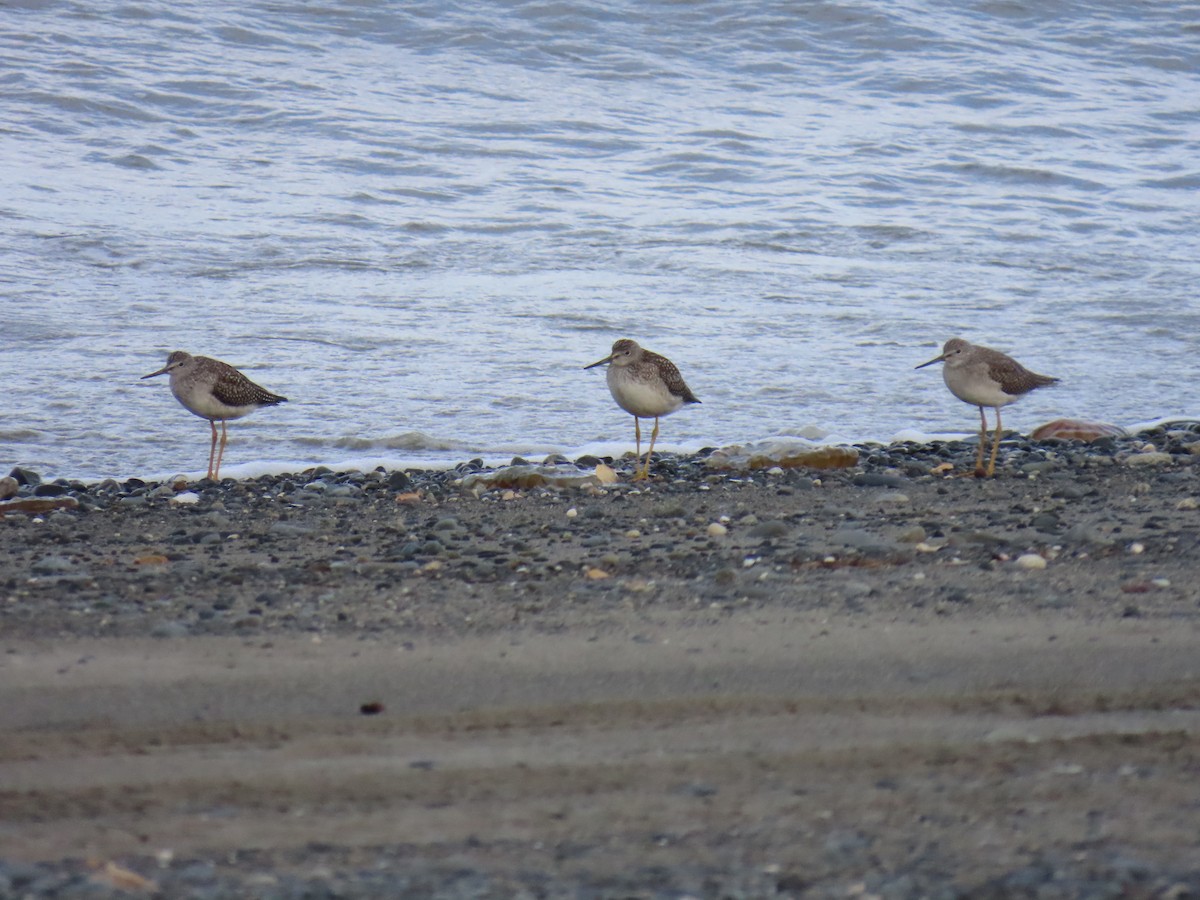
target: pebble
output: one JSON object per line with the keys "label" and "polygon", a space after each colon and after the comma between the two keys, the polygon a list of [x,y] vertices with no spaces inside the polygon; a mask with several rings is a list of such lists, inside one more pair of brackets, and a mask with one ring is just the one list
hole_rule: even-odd
{"label": "pebble", "polygon": [[726,535],[728,531],[725,525],[718,522],[712,522],[707,527],[707,534],[711,537],[722,537]]}
{"label": "pebble", "polygon": [[1173,461],[1173,456],[1169,453],[1158,451],[1146,452],[1135,453],[1125,457],[1123,461],[1126,465],[1135,466],[1153,466],[1169,464]]}
{"label": "pebble", "polygon": [[268,529],[268,533],[282,537],[292,537],[310,534],[314,531],[312,528],[302,525],[289,522],[285,522],[279,521],[272,524]]}
{"label": "pebble", "polygon": [[1029,570],[1040,570],[1047,568],[1047,560],[1039,554],[1031,553],[1019,555],[1015,561],[1017,566]]}
{"label": "pebble", "polygon": [[785,522],[778,520],[771,520],[764,522],[760,522],[748,530],[748,537],[764,540],[769,540],[784,537],[790,533],[791,529]]}
{"label": "pebble", "polygon": [[80,573],[80,567],[72,560],[64,556],[53,555],[44,557],[34,562],[29,569],[34,576],[65,576],[74,575]]}
{"label": "pebble", "polygon": [[1065,544],[1088,544],[1098,546],[1110,546],[1115,542],[1103,534],[1096,526],[1081,522],[1069,528],[1058,537]]}

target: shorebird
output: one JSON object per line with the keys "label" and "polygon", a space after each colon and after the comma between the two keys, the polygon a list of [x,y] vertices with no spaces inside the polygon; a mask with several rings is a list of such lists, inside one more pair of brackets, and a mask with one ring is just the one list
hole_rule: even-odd
{"label": "shorebird", "polygon": [[[1004,353],[986,347],[974,345],[962,339],[954,338],[945,342],[941,355],[914,368],[918,369],[943,361],[943,378],[948,389],[960,400],[979,407],[981,419],[981,430],[975,472],[975,477],[989,477],[994,475],[1001,432],[1001,408],[1038,388],[1058,383],[1060,379],[1034,373]],[[987,437],[986,406],[996,411],[996,428],[988,468],[983,468],[983,452]]]}
{"label": "shorebird", "polygon": [[654,418],[655,422],[644,465],[634,476],[634,480],[643,480],[649,477],[650,458],[659,432],[659,418],[675,411],[687,404],[700,403],[686,384],[674,363],[659,354],[646,350],[630,339],[619,339],[613,345],[610,355],[583,368],[588,369],[607,364],[606,380],[613,398],[622,409],[634,416],[637,456],[640,461],[640,418]]}
{"label": "shorebird", "polygon": [[[209,421],[212,432],[207,478],[219,481],[219,471],[227,439],[227,420],[240,418],[264,406],[271,406],[286,402],[287,398],[270,392],[253,382],[233,366],[218,360],[201,356],[193,356],[181,350],[171,353],[162,369],[141,377],[145,379],[169,373],[171,391],[177,400],[190,412]],[[222,421],[220,448],[218,452],[216,421]]]}

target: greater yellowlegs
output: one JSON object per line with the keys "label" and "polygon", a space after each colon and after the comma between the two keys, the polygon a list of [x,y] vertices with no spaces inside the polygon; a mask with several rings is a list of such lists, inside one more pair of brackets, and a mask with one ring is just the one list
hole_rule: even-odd
{"label": "greater yellowlegs", "polygon": [[[994,476],[1001,431],[1001,408],[1038,388],[1058,383],[1059,379],[1034,373],[1004,353],[957,338],[946,341],[941,355],[915,368],[920,369],[938,362],[944,362],[943,375],[946,386],[960,400],[979,407],[981,419],[981,428],[975,473],[977,477]],[[988,466],[986,471],[983,466],[983,453],[987,435],[986,406],[996,411],[996,428]]]}
{"label": "greater yellowlegs", "polygon": [[[190,412],[209,421],[212,432],[207,477],[217,481],[227,439],[227,421],[243,417],[259,408],[286,402],[287,398],[270,392],[253,382],[233,366],[218,360],[201,356],[193,356],[182,350],[170,353],[164,368],[141,378],[149,378],[169,373],[171,391],[179,402]],[[218,452],[216,421],[222,421],[220,447]]]}
{"label": "greater yellowlegs", "polygon": [[607,364],[607,384],[616,403],[635,418],[635,435],[638,459],[640,460],[640,418],[654,418],[655,422],[644,465],[634,476],[635,480],[648,479],[650,459],[659,431],[659,418],[675,411],[686,405],[700,402],[688,387],[674,363],[659,354],[646,350],[630,339],[619,339],[613,345],[610,355],[583,368],[588,369]]}

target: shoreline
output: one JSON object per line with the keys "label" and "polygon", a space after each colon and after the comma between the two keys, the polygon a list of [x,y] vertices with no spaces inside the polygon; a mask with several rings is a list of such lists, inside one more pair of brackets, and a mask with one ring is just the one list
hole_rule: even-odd
{"label": "shoreline", "polygon": [[[626,482],[634,461],[593,459],[482,470],[468,463],[442,471],[311,472],[213,484],[98,483],[36,499],[73,499],[74,508],[0,516],[7,558],[0,589],[0,786],[1,886],[19,884],[25,896],[74,896],[114,885],[119,870],[153,881],[163,896],[288,897],[301,887],[354,897],[583,896],[1010,896],[1030,886],[1071,898],[1112,883],[1155,897],[1173,888],[1200,891],[1194,848],[1194,768],[1200,758],[1200,583],[1200,432],[1185,428],[1087,444],[1006,438],[996,479],[958,477],[974,465],[973,442],[863,447],[851,468],[713,469],[708,456],[656,456],[650,483]],[[596,467],[611,463],[623,480],[606,484]]]}
{"label": "shoreline", "polygon": [[[413,432],[364,441],[359,449],[371,452],[324,461],[266,460],[227,463],[221,470],[235,480],[251,480],[265,476],[293,475],[320,468],[335,472],[368,471],[381,467],[390,471],[443,471],[473,460],[488,468],[502,468],[514,457],[533,459],[621,458],[634,451],[627,441],[595,441],[573,448],[517,446],[486,449],[464,445],[455,449],[458,442],[421,435],[430,448],[440,451],[440,455],[422,457],[423,446],[414,444]],[[793,432],[766,435],[744,442],[749,445],[785,444],[882,448],[904,445],[939,445],[974,442],[977,432],[964,430],[932,432],[909,428],[899,430],[889,438],[853,437],[815,425],[807,425]],[[91,485],[110,480],[121,482],[134,479],[149,483],[160,483],[182,478],[192,481],[204,480],[203,469],[145,472],[122,475],[80,475],[47,473],[39,465],[16,462],[11,467],[38,472],[44,480]],[[1139,421],[1125,426],[1105,424],[1131,438],[1177,426],[1184,429],[1200,421],[1200,415],[1177,414]],[[682,444],[669,441],[655,445],[661,456],[685,458],[704,454],[725,445],[691,441]],[[1018,432],[1007,430],[1005,439],[1029,439]]]}

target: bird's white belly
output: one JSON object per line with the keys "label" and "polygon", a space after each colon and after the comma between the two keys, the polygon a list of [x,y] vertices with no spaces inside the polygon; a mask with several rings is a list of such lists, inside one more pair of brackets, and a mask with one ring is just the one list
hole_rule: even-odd
{"label": "bird's white belly", "polygon": [[944,367],[943,375],[946,386],[958,399],[976,406],[997,408],[1008,404],[1017,398],[1004,392],[997,383],[984,374]]}
{"label": "bird's white belly", "polygon": [[257,409],[255,405],[232,407],[218,401],[207,391],[178,392],[172,387],[173,392],[179,401],[187,410],[200,417],[212,420],[228,420],[240,418]]}
{"label": "bird's white belly", "polygon": [[682,399],[671,394],[660,381],[649,382],[622,379],[610,366],[608,381],[609,387],[614,399],[621,408],[632,415],[644,418],[663,416],[675,411],[683,405]]}

